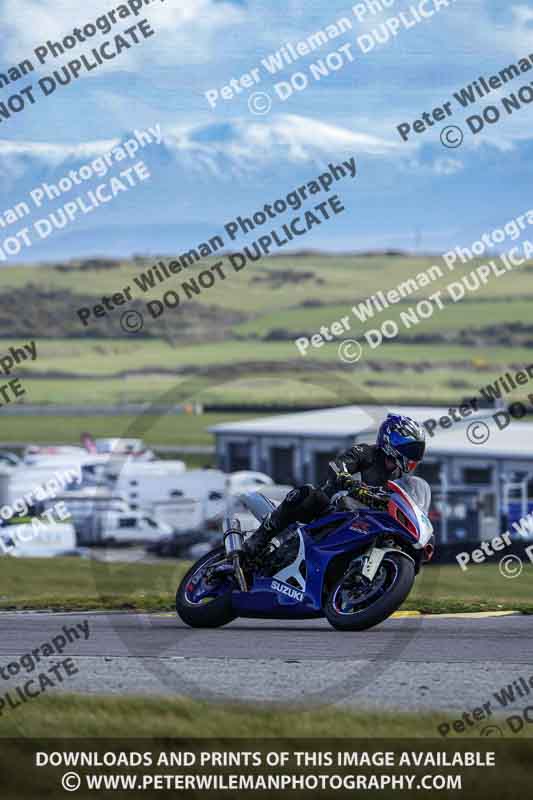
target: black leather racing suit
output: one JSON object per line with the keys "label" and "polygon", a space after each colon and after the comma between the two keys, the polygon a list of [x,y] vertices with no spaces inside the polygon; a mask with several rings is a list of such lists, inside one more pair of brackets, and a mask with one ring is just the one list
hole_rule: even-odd
{"label": "black leather racing suit", "polygon": [[[289,525],[296,522],[309,523],[330,506],[331,497],[340,489],[336,477],[331,476],[318,489],[309,483],[296,488],[289,492],[280,505],[265,518],[257,530],[247,541],[247,549],[255,553],[267,546],[270,539]],[[359,474],[363,484],[375,487],[385,487],[388,480],[400,478],[402,472],[397,468],[390,470],[386,468],[384,452],[375,445],[358,444],[341,453],[335,460],[337,467],[353,476]],[[372,505],[372,499],[368,498],[368,505]]]}

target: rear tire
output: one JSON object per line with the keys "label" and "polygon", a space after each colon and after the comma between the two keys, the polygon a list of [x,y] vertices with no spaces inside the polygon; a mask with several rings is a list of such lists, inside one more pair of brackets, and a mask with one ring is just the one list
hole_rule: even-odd
{"label": "rear tire", "polygon": [[[343,613],[339,609],[339,595],[345,578],[346,572],[338,579],[328,597],[324,610],[327,619],[335,629],[345,631],[361,631],[374,627],[389,617],[400,607],[411,591],[415,578],[415,565],[411,559],[399,552],[386,552],[380,570],[387,569],[386,577],[390,582],[389,588],[371,604],[358,610]],[[379,570],[373,584],[380,574]]]}
{"label": "rear tire", "polygon": [[237,615],[233,613],[231,597],[231,587],[225,593],[205,604],[201,603],[197,604],[191,602],[187,597],[187,586],[194,576],[209,562],[214,562],[224,556],[225,552],[222,546],[205,555],[194,564],[181,581],[176,594],[176,610],[179,617],[189,626],[199,628],[213,628],[220,627],[236,619]]}

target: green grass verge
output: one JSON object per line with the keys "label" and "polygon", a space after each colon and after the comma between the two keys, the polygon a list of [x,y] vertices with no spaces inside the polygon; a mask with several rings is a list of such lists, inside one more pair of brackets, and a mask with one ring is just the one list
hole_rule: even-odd
{"label": "green grass verge", "polygon": [[[0,562],[0,609],[20,609],[91,610],[104,609],[173,610],[175,591],[187,566],[187,562],[170,560],[155,564],[131,563],[106,563],[79,559],[50,559],[42,560],[2,558]],[[533,614],[533,601],[530,588],[533,575],[533,565],[526,565],[520,577],[510,580],[503,578],[495,564],[474,565],[466,574],[456,565],[430,566],[423,569],[415,584],[415,588],[402,608],[406,610],[420,610],[426,613],[465,612],[515,610]]]}
{"label": "green grass verge", "polygon": [[37,559],[17,559],[6,557],[0,559],[0,609],[51,609],[55,610],[144,609],[148,611],[173,608],[174,598],[177,586],[186,569],[186,562],[171,560],[154,565],[141,563],[104,563],[92,560],[71,558]]}
{"label": "green grass verge", "polygon": [[396,738],[437,736],[437,726],[447,719],[444,715],[430,714],[426,715],[351,713],[334,708],[304,711],[252,710],[250,706],[220,705],[180,698],[88,697],[77,695],[43,696],[36,702],[31,702],[0,718],[0,736],[57,737],[145,737],[148,732],[150,737],[216,737],[224,736],[255,737],[327,737]]}
{"label": "green grass verge", "polygon": [[496,563],[475,564],[464,573],[457,564],[443,565],[430,565],[422,569],[420,576],[416,580],[414,589],[403,608],[420,610],[425,613],[441,613],[515,610],[533,614],[533,597],[531,593],[531,585],[533,578],[533,564],[526,564],[521,575],[514,579],[503,578]]}

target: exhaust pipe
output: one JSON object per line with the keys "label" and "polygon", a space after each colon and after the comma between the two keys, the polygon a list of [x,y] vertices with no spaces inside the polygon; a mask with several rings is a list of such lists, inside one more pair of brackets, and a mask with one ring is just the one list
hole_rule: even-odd
{"label": "exhaust pipe", "polygon": [[232,560],[235,576],[241,592],[248,592],[248,587],[240,562],[240,554],[243,549],[243,538],[241,525],[239,520],[235,518],[228,518],[224,520],[224,546],[228,559]]}
{"label": "exhaust pipe", "polygon": [[242,552],[243,546],[243,538],[241,525],[239,520],[235,518],[226,518],[224,521],[224,545],[227,556],[231,557]]}

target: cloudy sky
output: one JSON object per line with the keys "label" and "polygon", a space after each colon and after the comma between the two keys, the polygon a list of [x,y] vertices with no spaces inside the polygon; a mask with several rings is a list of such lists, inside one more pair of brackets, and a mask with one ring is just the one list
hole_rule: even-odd
{"label": "cloudy sky", "polygon": [[[532,103],[473,136],[464,119],[491,104],[501,107],[501,97],[533,82],[533,69],[467,111],[454,100],[452,123],[464,129],[464,143],[457,149],[444,148],[439,137],[445,122],[402,142],[396,128],[453,99],[453,93],[481,76],[489,76],[533,53],[533,5],[495,0],[457,0],[428,18],[364,52],[357,39],[365,34],[367,44],[386,20],[419,5],[422,0],[398,0],[384,13],[357,19],[351,4],[335,0],[153,0],[139,17],[120,20],[108,35],[99,34],[62,58],[51,59],[35,73],[0,89],[0,103],[76,57],[146,16],[156,35],[8,119],[0,120],[0,208],[7,208],[22,198],[33,183],[62,176],[82,144],[90,154],[132,130],[161,124],[165,145],[148,159],[153,175],[152,185],[138,189],[63,233],[64,246],[75,251],[78,232],[129,223],[165,226],[165,245],[176,225],[176,247],[193,246],[196,232],[214,230],[226,221],[228,213],[249,213],[311,178],[328,163],[354,155],[359,165],[357,179],[340,191],[348,210],[341,220],[314,233],[307,244],[339,249],[398,247],[436,251],[464,243],[533,206],[526,189],[531,180]],[[112,0],[0,0],[1,73],[28,57],[47,40],[58,41],[77,28],[120,6]],[[352,29],[272,77],[260,61],[288,43],[296,44],[343,17],[350,18]],[[212,108],[205,95],[258,68],[260,82]],[[310,65],[348,43],[353,60],[343,58],[343,67],[318,81],[311,76]],[[310,85],[282,100],[274,84],[289,81],[294,71],[307,75]],[[262,112],[268,94],[271,110],[259,114],[249,111],[252,92],[262,92],[257,101]],[[139,227],[135,246],[144,246]]]}

